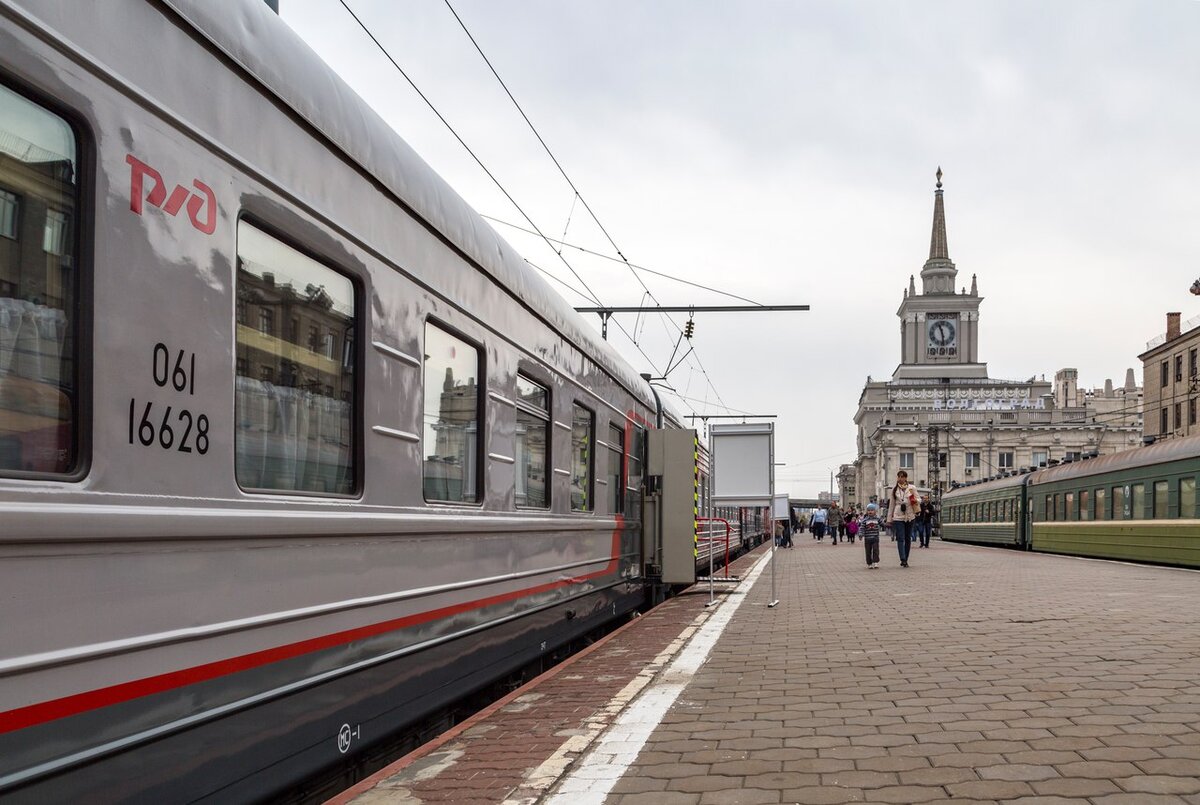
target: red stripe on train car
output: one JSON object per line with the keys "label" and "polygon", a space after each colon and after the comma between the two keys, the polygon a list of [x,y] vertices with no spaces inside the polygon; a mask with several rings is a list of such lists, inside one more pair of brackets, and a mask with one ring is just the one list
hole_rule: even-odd
{"label": "red stripe on train car", "polygon": [[624,517],[616,515],[617,527],[613,534],[612,557],[604,569],[588,574],[462,603],[226,659],[43,702],[0,713],[0,734],[6,733],[108,706],[210,680],[386,633],[584,581],[618,570]]}

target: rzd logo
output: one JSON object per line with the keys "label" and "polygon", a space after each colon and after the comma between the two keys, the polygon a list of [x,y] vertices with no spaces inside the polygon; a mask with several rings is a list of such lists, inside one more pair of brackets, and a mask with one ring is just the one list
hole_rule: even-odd
{"label": "rzd logo", "polygon": [[[166,187],[160,172],[128,153],[125,161],[131,166],[131,197],[130,210],[139,215],[143,214],[143,201],[162,209],[169,215],[176,216],[186,201],[188,216],[194,228],[208,235],[214,234],[216,226],[216,198],[210,187],[197,179],[193,179],[192,184],[199,193],[190,192],[187,188],[177,184],[168,196]],[[147,178],[151,179],[152,187],[144,194],[144,185]],[[201,212],[206,212],[205,219],[201,219]]]}

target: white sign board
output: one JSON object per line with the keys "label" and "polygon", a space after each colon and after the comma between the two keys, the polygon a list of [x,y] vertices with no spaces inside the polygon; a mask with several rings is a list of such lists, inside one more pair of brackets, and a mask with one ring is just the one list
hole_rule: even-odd
{"label": "white sign board", "polygon": [[712,502],[716,505],[754,507],[771,505],[774,494],[774,465],[773,423],[716,424],[712,426],[709,435],[712,470]]}
{"label": "white sign board", "polygon": [[772,501],[772,519],[777,520],[790,521],[791,517],[790,512],[788,494],[774,494]]}

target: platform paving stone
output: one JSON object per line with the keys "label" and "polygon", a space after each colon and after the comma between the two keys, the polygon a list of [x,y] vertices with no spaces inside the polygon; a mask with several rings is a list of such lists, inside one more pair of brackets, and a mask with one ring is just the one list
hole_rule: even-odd
{"label": "platform paving stone", "polygon": [[[1019,803],[1023,805],[1200,803],[1200,573],[939,543],[913,553],[910,569],[900,569],[891,542],[882,543],[883,569],[866,571],[861,547],[800,539],[795,550],[777,552],[778,607],[770,610],[770,573],[763,573],[754,588],[731,593],[745,598],[716,646],[645,741],[623,740],[609,762],[630,764],[606,796],[608,805],[755,805],[759,803]],[[532,805],[555,791],[543,776],[547,761],[559,757],[558,773],[580,770],[580,781],[601,777],[582,764],[597,716],[609,708],[614,696],[695,619],[704,617],[706,595],[689,594],[660,606],[589,654],[427,751],[419,752],[349,801],[361,805],[496,802]],[[748,571],[753,555],[737,566]]]}
{"label": "platform paving stone", "polygon": [[[699,802],[864,803],[972,802],[1041,803],[1200,802],[1200,573],[936,543],[930,550],[914,550],[910,569],[899,569],[891,542],[882,544],[883,569],[868,572],[862,562],[861,547],[800,539],[796,549],[776,553],[779,607],[768,610],[770,573],[762,574],[709,656],[670,711],[700,715],[689,734],[711,750],[742,749],[738,758],[692,752],[679,742],[678,724],[666,723],[653,731],[623,779],[664,779],[668,791],[700,791],[700,781],[718,773],[745,786],[706,790]],[[1172,596],[1156,607],[1130,607],[1124,599],[1154,600],[1157,595]],[[674,765],[655,759],[669,748],[682,754]],[[629,795],[616,789],[607,802],[627,805]],[[703,773],[687,766],[699,759],[709,765]]]}

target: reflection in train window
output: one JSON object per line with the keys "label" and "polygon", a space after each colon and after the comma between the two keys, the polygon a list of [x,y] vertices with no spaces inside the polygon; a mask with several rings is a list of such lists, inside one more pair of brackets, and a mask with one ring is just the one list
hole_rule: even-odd
{"label": "reflection in train window", "polygon": [[1106,488],[1097,488],[1095,491],[1095,519],[1100,520],[1111,519],[1107,509],[1106,492]]}
{"label": "reflection in train window", "polygon": [[631,438],[627,446],[628,466],[626,481],[626,498],[625,515],[636,520],[641,517],[641,494],[646,438],[646,432],[644,428],[635,424],[631,424],[626,426]]}
{"label": "reflection in train window", "polygon": [[1146,515],[1145,488],[1144,484],[1133,484],[1131,491],[1131,519],[1144,519]]}
{"label": "reflection in train window", "polygon": [[1089,490],[1083,490],[1079,492],[1080,508],[1080,519],[1084,521],[1088,521],[1092,520],[1092,514],[1090,494]]}
{"label": "reflection in train window", "polygon": [[76,466],[77,255],[75,221],[79,194],[77,140],[68,122],[0,84],[0,471],[66,473]]}
{"label": "reflection in train window", "polygon": [[424,370],[424,438],[423,485],[425,500],[444,502],[478,502],[480,498],[479,481],[481,386],[481,355],[476,347],[428,321],[425,330]]}
{"label": "reflection in train window", "polygon": [[571,429],[571,508],[575,511],[590,511],[594,509],[592,497],[592,460],[594,440],[594,414],[579,404],[574,404]]}
{"label": "reflection in train window", "polygon": [[608,459],[609,463],[607,477],[610,500],[610,514],[622,514],[624,501],[624,481],[623,477],[624,463],[624,430],[618,425],[610,422],[608,440]]}
{"label": "reflection in train window", "polygon": [[236,386],[235,417],[236,475],[239,485],[246,489],[350,495],[357,486],[353,405],[355,383],[353,360],[348,365],[311,352],[291,334],[280,333],[274,322],[302,318],[330,332],[340,342],[353,342],[356,310],[354,288],[351,280],[243,220],[238,225],[237,307],[254,310],[253,327],[236,323]]}
{"label": "reflection in train window", "polygon": [[547,479],[547,468],[549,464],[548,448],[551,428],[549,395],[547,388],[521,375],[517,378],[516,449],[516,480],[515,501],[517,506],[544,508],[549,506]]}
{"label": "reflection in train window", "polygon": [[1180,500],[1179,517],[1184,518],[1194,518],[1196,515],[1196,481],[1195,477],[1185,477],[1180,480]]}
{"label": "reflection in train window", "polygon": [[1153,517],[1156,519],[1164,519],[1168,518],[1169,485],[1168,481],[1156,481],[1153,486]]}

